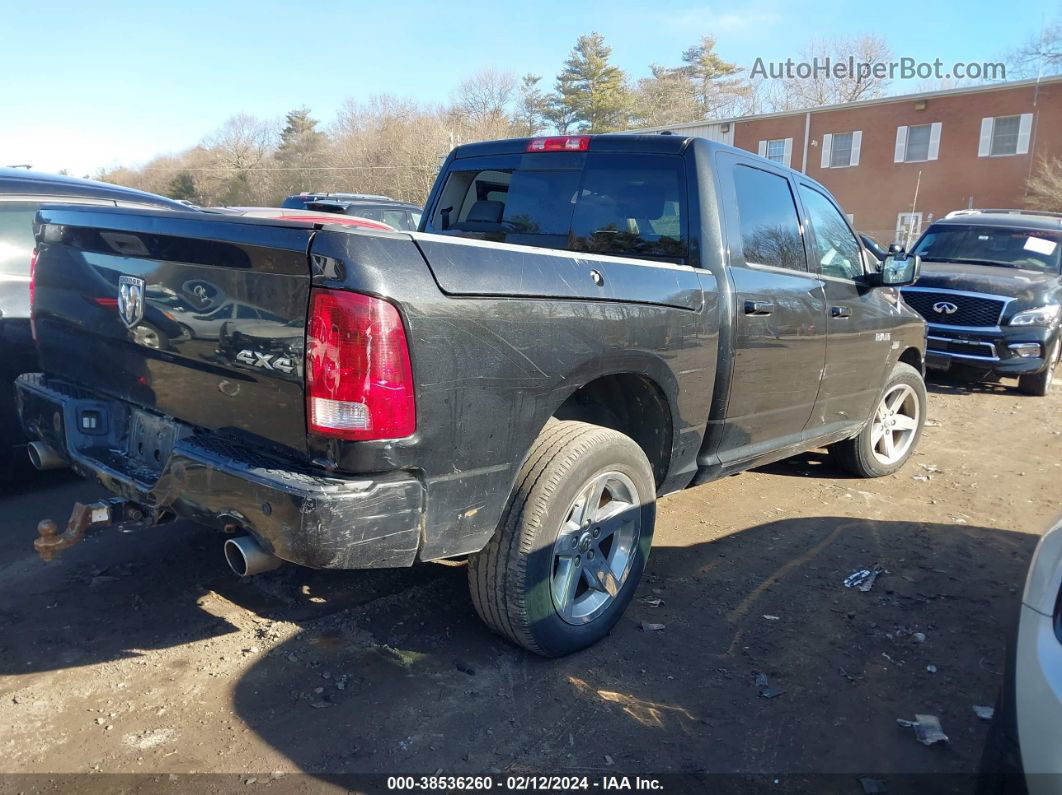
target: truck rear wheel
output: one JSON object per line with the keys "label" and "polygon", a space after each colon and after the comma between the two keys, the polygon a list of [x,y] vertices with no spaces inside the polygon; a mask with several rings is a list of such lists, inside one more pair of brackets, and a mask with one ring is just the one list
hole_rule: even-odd
{"label": "truck rear wheel", "polygon": [[870,419],[858,435],[830,446],[829,453],[835,462],[857,476],[866,478],[887,476],[901,469],[912,454],[920,437],[926,417],[927,397],[924,381],[918,370],[901,362],[896,364]]}
{"label": "truck rear wheel", "polygon": [[1040,373],[1019,377],[1018,390],[1024,394],[1034,396],[1045,396],[1049,394],[1059,356],[1059,343],[1056,342],[1049,356],[1049,365]]}
{"label": "truck rear wheel", "polygon": [[648,558],[655,522],[655,483],[650,465],[642,449],[630,438],[614,430],[582,422],[551,420],[536,440],[521,471],[500,526],[485,549],[469,558],[468,574],[473,603],[481,619],[497,633],[535,653],[550,657],[572,653],[595,643],[613,629],[632,598]]}

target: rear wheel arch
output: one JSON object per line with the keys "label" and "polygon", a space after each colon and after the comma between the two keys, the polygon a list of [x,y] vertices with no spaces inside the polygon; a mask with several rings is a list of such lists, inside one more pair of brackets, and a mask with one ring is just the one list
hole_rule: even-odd
{"label": "rear wheel arch", "polygon": [[668,473],[673,452],[675,419],[672,406],[660,384],[652,378],[642,373],[620,372],[595,378],[572,392],[552,414],[552,418],[563,421],[579,421],[612,429],[630,437],[643,450],[652,468],[657,487],[662,484]]}

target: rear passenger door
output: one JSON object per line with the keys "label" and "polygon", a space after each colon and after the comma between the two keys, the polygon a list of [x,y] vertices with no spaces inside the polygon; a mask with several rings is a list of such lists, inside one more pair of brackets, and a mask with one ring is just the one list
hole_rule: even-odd
{"label": "rear passenger door", "polygon": [[809,272],[800,219],[791,181],[785,172],[735,155],[723,154],[719,161],[734,300],[735,332],[731,386],[718,455],[724,463],[753,457],[799,441],[815,404],[826,353],[826,313],[823,286],[817,275]]}
{"label": "rear passenger door", "polygon": [[895,321],[896,309],[895,298],[891,303],[886,296],[894,290],[870,288],[864,281],[864,265],[862,248],[843,214],[831,198],[818,187],[801,183],[798,192],[804,209],[812,266],[819,271],[825,287],[828,311],[828,337],[826,363],[819,397],[809,429],[812,433],[828,433],[861,423],[868,418],[883,386],[887,361],[891,345],[890,329]]}

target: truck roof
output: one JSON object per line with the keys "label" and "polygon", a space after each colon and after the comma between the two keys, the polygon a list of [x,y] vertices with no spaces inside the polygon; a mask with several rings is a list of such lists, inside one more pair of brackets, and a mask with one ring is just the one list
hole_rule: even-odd
{"label": "truck roof", "polygon": [[543,138],[590,138],[589,150],[596,152],[620,152],[674,154],[681,153],[692,139],[683,136],[660,134],[593,134],[591,135],[540,136],[506,139],[465,144],[455,148],[452,155],[456,158],[461,158],[526,152],[531,141]]}
{"label": "truck roof", "polygon": [[[602,134],[526,137],[464,144],[455,148],[450,156],[454,159],[459,159],[484,156],[526,153],[531,141],[547,138],[590,138],[587,151],[596,152],[659,154],[681,154],[692,143],[710,153],[719,150],[737,153],[747,157],[758,157],[755,153],[716,141],[702,138],[663,133],[619,134],[606,133]],[[829,193],[828,189],[818,181],[803,172],[772,162],[772,166],[798,175],[801,180],[816,186]]]}

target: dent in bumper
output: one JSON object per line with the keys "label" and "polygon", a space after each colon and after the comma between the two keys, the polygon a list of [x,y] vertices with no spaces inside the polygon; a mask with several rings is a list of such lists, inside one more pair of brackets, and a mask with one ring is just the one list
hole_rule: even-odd
{"label": "dent in bumper", "polygon": [[[426,494],[420,481],[408,472],[394,472],[368,478],[336,477],[218,435],[183,429],[159,473],[146,470],[123,453],[121,442],[128,406],[34,374],[20,378],[17,384],[21,422],[32,437],[45,441],[67,458],[77,473],[95,480],[114,493],[144,505],[156,515],[167,512],[217,528],[235,524],[253,533],[268,549],[282,559],[307,567],[347,569],[408,566],[414,562],[420,542]],[[78,432],[74,419],[79,408],[104,409],[108,426],[107,436],[91,437]]]}

